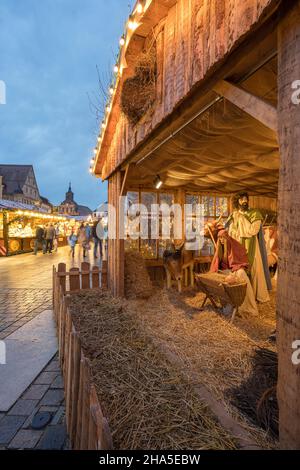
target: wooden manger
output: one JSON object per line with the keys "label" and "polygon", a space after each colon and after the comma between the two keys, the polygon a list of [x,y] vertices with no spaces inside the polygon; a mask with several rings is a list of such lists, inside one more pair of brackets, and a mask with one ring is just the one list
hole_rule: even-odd
{"label": "wooden manger", "polygon": [[233,306],[233,312],[231,318],[231,322],[233,322],[239,308],[243,303],[246,297],[247,285],[246,283],[242,283],[230,284],[225,281],[227,274],[217,273],[208,273],[204,274],[195,274],[196,285],[206,296],[201,306],[202,310],[209,299],[216,310],[219,308],[218,303],[223,307],[229,304]]}
{"label": "wooden manger", "polygon": [[65,263],[60,263],[57,270],[53,266],[53,303],[58,335],[59,360],[64,379],[64,386],[66,405],[66,423],[72,449],[77,450],[110,450],[113,446],[107,419],[104,416],[97,395],[93,381],[90,362],[83,352],[79,335],[75,328],[69,308],[70,295],[82,291],[103,288],[107,288],[107,263],[103,261],[102,268],[96,267],[91,268],[89,263],[82,263],[81,268],[73,268],[67,272]]}

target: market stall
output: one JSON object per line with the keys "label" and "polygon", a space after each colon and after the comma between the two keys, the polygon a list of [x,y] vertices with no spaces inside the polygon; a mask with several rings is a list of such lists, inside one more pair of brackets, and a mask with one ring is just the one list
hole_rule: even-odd
{"label": "market stall", "polygon": [[31,206],[11,201],[0,200],[0,256],[6,256],[29,252],[33,251],[36,232],[37,227],[44,227],[49,223],[53,223],[58,233],[58,247],[67,245],[67,238],[71,232],[72,227],[77,224],[74,219],[56,214],[51,214],[39,211]]}

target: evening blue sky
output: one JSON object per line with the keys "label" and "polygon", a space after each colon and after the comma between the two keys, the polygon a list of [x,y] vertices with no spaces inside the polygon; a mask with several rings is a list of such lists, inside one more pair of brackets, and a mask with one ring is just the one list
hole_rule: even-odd
{"label": "evening blue sky", "polygon": [[90,108],[88,96],[99,95],[98,80],[96,66],[98,66],[101,77],[104,81],[112,69],[117,52],[119,39],[123,32],[124,24],[135,1],[125,0],[0,0],[0,79],[6,83],[6,105],[0,105],[0,163],[21,164],[33,164],[41,195],[47,197],[55,204],[62,202],[70,180],[78,203],[88,205],[93,209],[100,203],[106,200],[106,184],[90,175],[88,169],[98,131],[95,115]]}

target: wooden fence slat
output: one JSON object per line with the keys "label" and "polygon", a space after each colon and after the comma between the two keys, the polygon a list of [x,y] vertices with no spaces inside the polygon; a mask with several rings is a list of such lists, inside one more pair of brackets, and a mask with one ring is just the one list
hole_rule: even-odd
{"label": "wooden fence slat", "polygon": [[97,410],[97,405],[95,404],[90,403],[90,411],[89,409],[90,415],[89,423],[88,442],[88,450],[94,450],[98,448],[97,431],[97,427],[95,419],[95,417]]}
{"label": "wooden fence slat", "polygon": [[94,266],[92,269],[92,287],[95,288],[99,288],[100,284],[100,281],[99,276],[100,270],[98,266]]}
{"label": "wooden fence slat", "polygon": [[82,289],[89,289],[90,287],[90,264],[86,262],[82,262],[81,265],[81,279],[82,281],[81,285]]}
{"label": "wooden fence slat", "polygon": [[69,435],[73,450],[75,448],[76,440],[76,436],[78,409],[78,402],[80,383],[80,371],[81,349],[81,345],[80,338],[73,325],[72,331],[72,335],[74,343],[72,358],[73,367],[72,384],[72,389],[71,393],[72,397],[71,410],[70,409],[71,414],[70,427]]}
{"label": "wooden fence slat", "polygon": [[72,322],[71,324],[71,328],[69,341],[68,360],[67,358],[68,363],[67,368],[64,379],[65,379],[65,387],[66,409],[66,420],[67,428],[69,435],[71,432],[71,424],[72,406],[74,402],[73,397],[73,375],[74,375],[73,371],[74,365],[73,358],[75,342],[75,334],[72,330]]}
{"label": "wooden fence slat", "polygon": [[101,280],[101,287],[105,289],[106,289],[108,285],[107,278],[107,262],[106,260],[102,260]]}
{"label": "wooden fence slat", "polygon": [[72,368],[72,364],[70,362],[70,351],[72,347],[71,340],[72,322],[71,315],[67,302],[66,307],[65,330],[65,339],[63,368],[62,373],[63,371],[64,385],[66,405],[66,416],[68,420],[68,416],[67,409],[69,407],[70,395],[70,386],[69,382],[71,379],[69,376],[69,372]]}
{"label": "wooden fence slat", "polygon": [[89,429],[90,407],[90,380],[91,374],[89,360],[85,357],[83,367],[83,383],[82,406],[82,427],[80,445],[80,450],[88,450],[88,435]]}
{"label": "wooden fence slat", "polygon": [[77,414],[76,431],[75,444],[74,449],[76,450],[80,450],[81,439],[82,429],[82,415],[83,395],[84,391],[83,387],[84,381],[84,357],[82,352],[81,357],[80,364],[79,385],[78,399],[77,406]]}
{"label": "wooden fence slat", "polygon": [[73,291],[80,290],[80,273],[79,268],[71,268],[70,270],[69,283],[70,287],[70,291]]}
{"label": "wooden fence slat", "polygon": [[62,288],[64,293],[65,293],[66,289],[66,276],[63,276],[63,273],[66,273],[66,264],[64,263],[59,263],[58,266],[58,272],[60,273],[59,282],[59,283]]}
{"label": "wooden fence slat", "polygon": [[94,433],[89,435],[89,442],[93,449],[98,449],[102,448],[101,441],[103,422],[103,416],[101,408],[100,409],[97,393],[93,383],[90,390],[90,412],[91,416],[90,421],[92,423],[90,427],[90,433]]}

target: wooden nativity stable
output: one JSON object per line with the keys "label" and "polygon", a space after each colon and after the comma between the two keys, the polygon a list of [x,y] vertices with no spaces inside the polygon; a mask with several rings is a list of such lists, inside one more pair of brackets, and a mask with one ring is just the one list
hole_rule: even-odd
{"label": "wooden nativity stable", "polygon": [[[108,182],[108,202],[118,207],[119,196],[128,194],[139,202],[155,201],[167,198],[183,204],[191,198],[205,200],[208,206],[208,216],[214,217],[221,211],[220,206],[229,210],[229,198],[238,190],[247,190],[251,196],[251,205],[262,209],[279,210],[279,267],[277,297],[277,342],[279,362],[279,378],[277,391],[280,413],[280,440],[282,448],[300,449],[300,366],[292,362],[293,342],[300,339],[300,137],[300,106],[292,97],[296,81],[300,79],[300,1],[248,0],[144,0],[137,3],[127,24],[126,32],[121,39],[120,53],[114,82],[110,90],[110,97],[97,146],[95,162],[91,171]],[[124,242],[116,234],[118,239],[109,241],[108,254],[108,277],[109,287],[115,296],[124,296]],[[153,263],[158,260],[163,247],[159,246],[147,246],[143,251]],[[163,184],[159,191],[154,190],[154,181],[158,175]]]}

